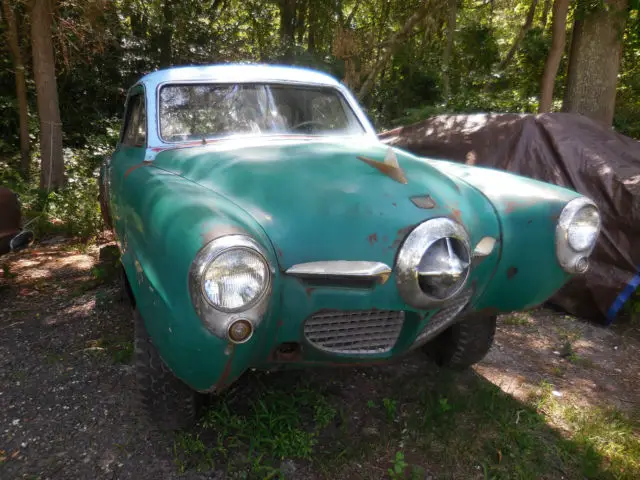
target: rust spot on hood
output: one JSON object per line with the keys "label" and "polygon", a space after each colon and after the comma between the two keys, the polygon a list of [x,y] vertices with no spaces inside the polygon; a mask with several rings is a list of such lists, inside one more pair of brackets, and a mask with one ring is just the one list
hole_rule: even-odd
{"label": "rust spot on hood", "polygon": [[368,239],[369,243],[372,245],[378,241],[378,238],[376,233],[374,233],[370,235],[369,234]]}

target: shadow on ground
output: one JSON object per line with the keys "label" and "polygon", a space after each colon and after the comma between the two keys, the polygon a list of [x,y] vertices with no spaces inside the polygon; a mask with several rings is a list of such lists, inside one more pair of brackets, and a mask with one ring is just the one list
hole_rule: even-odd
{"label": "shadow on ground", "polygon": [[66,244],[42,247],[0,258],[0,429],[0,478],[292,478],[296,479],[465,478],[636,478],[640,475],[636,380],[629,379],[638,369],[638,340],[545,311],[502,320],[496,346],[486,360],[473,370],[457,374],[439,370],[418,353],[388,365],[356,369],[323,369],[246,374],[232,389],[209,404],[198,427],[191,431],[165,436],[151,432],[132,406],[134,375],[129,362],[132,349],[132,331],[129,308],[119,300],[118,286],[100,273],[99,248],[82,249]]}

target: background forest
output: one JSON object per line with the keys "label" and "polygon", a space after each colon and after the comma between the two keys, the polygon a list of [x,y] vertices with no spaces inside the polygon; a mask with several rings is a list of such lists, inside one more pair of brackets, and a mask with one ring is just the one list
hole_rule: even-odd
{"label": "background forest", "polygon": [[636,0],[197,0],[1,0],[0,34],[3,39],[0,57],[0,182],[20,192],[27,215],[38,217],[37,227],[90,238],[102,224],[96,202],[95,170],[116,140],[127,88],[144,73],[171,65],[253,61],[302,65],[324,70],[343,80],[355,92],[378,129],[411,123],[438,113],[495,111],[502,112],[570,111],[585,114],[632,137],[640,138],[640,20]]}

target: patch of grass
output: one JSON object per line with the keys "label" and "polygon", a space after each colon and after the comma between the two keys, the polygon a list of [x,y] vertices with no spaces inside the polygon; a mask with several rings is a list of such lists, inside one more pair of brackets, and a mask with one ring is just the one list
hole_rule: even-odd
{"label": "patch of grass", "polygon": [[526,313],[519,312],[516,312],[506,315],[502,318],[503,325],[514,326],[528,326],[532,323],[529,317]]}
{"label": "patch of grass", "polygon": [[[550,394],[549,387],[541,392],[538,403],[540,409],[550,421],[568,431],[571,438],[583,453],[583,473],[585,477],[590,478],[609,477],[631,479],[640,477],[640,419],[623,413],[615,408],[587,408],[576,405],[564,399],[559,399]],[[601,471],[606,469],[606,475]]]}
{"label": "patch of grass", "polygon": [[[273,478],[280,475],[280,465],[283,460],[312,460],[321,432],[333,424],[338,412],[323,393],[305,384],[298,384],[292,388],[280,389],[261,385],[261,391],[242,398],[232,394],[222,395],[206,410],[197,429],[198,433],[177,437],[174,447],[175,462],[182,466],[199,466],[217,461],[221,465],[225,465],[228,475],[242,475],[238,478]],[[202,443],[205,438],[207,446]]]}
{"label": "patch of grass", "polygon": [[553,385],[544,382],[527,403],[517,400],[473,372],[458,374],[443,370],[433,372],[430,377],[392,374],[379,380],[381,388],[367,394],[370,400],[359,405],[346,401],[342,392],[330,393],[311,383],[309,376],[252,375],[248,385],[238,386],[236,391],[219,397],[208,409],[194,432],[175,437],[174,454],[180,472],[189,469],[224,468],[225,478],[289,478],[288,465],[307,466],[325,478],[349,478],[349,468],[356,468],[359,478],[424,478],[425,471],[436,478],[475,478],[479,475],[494,479],[553,479],[557,478],[624,479],[640,478],[638,422],[615,411],[585,410],[571,405],[569,397],[553,397]]}

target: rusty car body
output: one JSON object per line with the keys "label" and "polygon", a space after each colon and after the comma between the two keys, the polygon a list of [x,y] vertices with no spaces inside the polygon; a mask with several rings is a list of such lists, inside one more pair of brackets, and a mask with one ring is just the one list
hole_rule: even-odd
{"label": "rusty car body", "polygon": [[249,369],[361,364],[384,361],[421,348],[443,365],[463,368],[482,359],[492,344],[497,313],[528,308],[544,302],[573,275],[584,272],[599,230],[599,212],[591,200],[573,191],[499,171],[422,158],[382,144],[361,108],[346,87],[328,75],[310,70],[277,66],[229,65],[174,68],[147,74],[129,90],[120,144],[101,170],[102,209],[118,237],[126,289],[136,310],[136,361],[142,404],[156,421],[172,428],[194,421],[200,393],[218,393]]}

